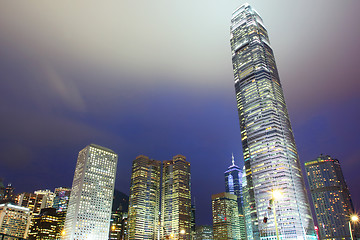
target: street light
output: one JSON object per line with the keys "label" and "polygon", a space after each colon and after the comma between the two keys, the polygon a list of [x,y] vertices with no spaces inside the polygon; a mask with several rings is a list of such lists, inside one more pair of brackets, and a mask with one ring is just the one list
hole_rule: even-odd
{"label": "street light", "polygon": [[352,228],[351,227],[351,222],[355,223],[359,221],[359,217],[355,214],[354,214],[350,216],[349,227],[350,232],[351,240],[353,240]]}
{"label": "street light", "polygon": [[282,194],[280,190],[277,189],[272,191],[272,197],[271,201],[272,200],[274,219],[275,228],[276,232],[276,239],[279,240],[278,226],[277,225],[276,217],[275,200],[278,200],[282,198]]}

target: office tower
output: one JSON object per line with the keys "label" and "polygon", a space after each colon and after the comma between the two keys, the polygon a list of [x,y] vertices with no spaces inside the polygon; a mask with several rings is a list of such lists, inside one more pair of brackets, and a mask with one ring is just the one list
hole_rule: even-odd
{"label": "office tower", "polygon": [[71,189],[62,187],[58,187],[60,188],[55,188],[54,194],[55,194],[53,206],[56,210],[58,212],[66,212],[68,207],[69,200],[71,192]]}
{"label": "office tower", "polygon": [[42,194],[28,193],[25,192],[18,195],[17,200],[17,204],[20,206],[28,208],[32,214],[32,215],[36,215],[40,214],[41,209],[46,208],[47,203],[48,203],[47,199],[47,195]]}
{"label": "office tower", "polygon": [[49,208],[53,207],[55,195],[54,193],[47,189],[43,190],[38,190],[33,193],[39,195],[43,195],[46,197],[44,198],[45,206],[43,207],[47,208]]}
{"label": "office tower", "polygon": [[160,187],[161,167],[161,161],[153,160],[150,159],[146,156],[140,155],[133,161],[132,170],[129,201],[128,224],[128,239],[132,240],[135,239],[155,239],[158,234],[159,220]]}
{"label": "office tower", "polygon": [[118,158],[117,154],[110,149],[93,144],[90,144],[80,151],[78,157],[71,192],[65,223],[63,239],[68,240],[78,239],[76,240],[94,239],[101,240],[108,239],[111,212],[113,197],[117,163]]}
{"label": "office tower", "polygon": [[[246,180],[246,187],[248,194],[247,204],[244,208],[245,212],[246,228],[252,230],[247,232],[247,239],[275,239],[277,228],[280,239],[315,239],[314,225],[311,215],[294,138],[276,66],[273,52],[269,42],[267,31],[258,13],[249,4],[244,4],[233,12],[231,23],[231,43],[232,57],[237,104],[240,124]],[[268,206],[274,190],[282,191],[282,197],[275,202],[277,225],[273,214],[268,214]],[[266,216],[269,221],[262,221]]]}
{"label": "office tower", "polygon": [[31,214],[28,208],[18,206],[11,203],[0,204],[0,239],[15,239],[19,238],[26,239],[27,237],[30,222]]}
{"label": "office tower", "polygon": [[15,196],[14,192],[15,188],[13,187],[11,183],[9,183],[5,189],[4,194],[4,195],[3,199],[7,201],[14,201]]}
{"label": "office tower", "polygon": [[45,209],[41,209],[41,211],[39,215],[35,216],[33,216],[31,221],[32,223],[29,230],[28,239],[31,240],[47,240],[60,239],[61,237],[61,216],[58,215],[55,208],[43,208]]}
{"label": "office tower", "polygon": [[222,193],[212,195],[212,204],[213,226],[213,233],[214,239],[240,239],[240,232],[238,211],[238,207],[237,196],[233,194],[224,192]]}
{"label": "office tower", "polygon": [[244,219],[243,207],[242,186],[242,170],[236,165],[235,164],[234,157],[232,154],[232,164],[224,174],[225,176],[225,191],[229,193],[233,194],[237,196],[238,210],[239,218],[240,236],[242,240],[246,240],[245,217]]}
{"label": "office tower", "polygon": [[190,229],[191,231],[191,235],[190,239],[195,239],[196,231],[196,211],[195,200],[193,205],[192,203],[191,206],[191,225]]}
{"label": "office tower", "polygon": [[349,190],[346,183],[338,160],[326,155],[321,155],[316,159],[305,163],[306,175],[308,180],[312,199],[319,228],[320,239],[350,239],[349,223],[350,217],[354,212]]}
{"label": "office tower", "polygon": [[201,226],[196,226],[196,231],[195,240],[213,240],[213,227],[208,225],[199,225]]}
{"label": "office tower", "polygon": [[177,155],[171,160],[163,162],[162,196],[161,207],[161,214],[162,234],[163,238],[184,239],[190,239],[191,233],[191,204],[190,181],[190,163],[186,161],[185,157],[181,155]]}
{"label": "office tower", "polygon": [[115,189],[114,192],[114,197],[113,201],[111,218],[110,223],[109,239],[112,240],[125,239],[125,235],[127,226],[128,209],[129,201],[129,197],[125,194]]}

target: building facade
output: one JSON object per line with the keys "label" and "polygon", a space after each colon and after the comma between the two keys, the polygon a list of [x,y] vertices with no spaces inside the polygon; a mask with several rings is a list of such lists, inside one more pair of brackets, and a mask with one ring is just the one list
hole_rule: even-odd
{"label": "building facade", "polygon": [[47,196],[43,194],[29,193],[24,192],[24,193],[19,194],[17,197],[17,204],[20,206],[25,207],[29,209],[32,215],[36,215],[40,214],[41,210],[41,209],[46,208],[47,202]]}
{"label": "building facade", "polygon": [[213,227],[209,225],[198,225],[200,226],[196,226],[196,231],[195,240],[213,240]]}
{"label": "building facade", "polygon": [[[244,207],[247,233],[247,239],[274,239],[276,231],[274,216],[268,213],[268,205],[272,190],[278,190],[282,192],[282,198],[276,202],[279,237],[283,239],[315,239],[314,226],[306,193],[297,151],[284,97],[276,66],[274,55],[269,42],[267,31],[259,14],[249,4],[244,4],[234,11],[231,22],[231,47],[237,105],[239,117],[243,150],[247,196]],[[269,217],[267,222],[263,221],[264,217]]]}
{"label": "building facade", "polygon": [[29,230],[28,239],[31,240],[55,240],[61,239],[61,228],[62,216],[57,213],[55,208],[43,208],[38,216],[33,216],[31,222],[32,222]]}
{"label": "building facade", "polygon": [[184,239],[191,239],[191,206],[190,177],[190,163],[186,161],[185,156],[179,155],[175,155],[172,160],[163,162],[162,196],[161,207],[161,214],[162,234],[163,238]]}
{"label": "building facade", "polygon": [[129,201],[128,224],[128,239],[132,240],[139,239],[156,239],[159,232],[159,215],[160,193],[161,162],[162,161],[152,160],[146,156],[140,155],[133,161],[132,170]]}
{"label": "building facade", "polygon": [[27,237],[30,224],[31,214],[29,209],[24,207],[18,206],[11,203],[0,204],[0,239],[17,239],[15,238],[26,239]]}
{"label": "building facade", "polygon": [[239,166],[235,165],[234,157],[232,154],[232,164],[224,174],[225,176],[225,191],[229,193],[233,194],[237,196],[238,210],[239,220],[240,234],[241,240],[246,240],[245,217],[244,219],[243,206],[242,175],[242,171]]}
{"label": "building facade", "polygon": [[241,239],[240,234],[240,228],[238,212],[238,207],[237,196],[230,193],[225,192],[221,193],[212,195],[212,204],[213,226],[213,237],[218,240],[229,239],[235,240],[236,239]]}
{"label": "building facade", "polygon": [[109,233],[110,221],[115,182],[117,163],[118,158],[117,154],[110,149],[93,144],[90,144],[80,151],[78,156],[68,208],[66,216],[63,239],[70,240],[83,240],[88,239],[99,240],[108,239]]}
{"label": "building facade", "polygon": [[339,161],[327,155],[321,155],[316,159],[305,163],[306,174],[308,181],[311,195],[319,228],[320,239],[350,239],[349,223],[350,217],[354,212],[354,210],[349,191],[342,172]]}
{"label": "building facade", "polygon": [[57,212],[66,212],[67,210],[71,192],[71,190],[70,188],[58,187],[59,188],[55,188],[54,194],[55,194],[53,205],[52,207],[56,209]]}

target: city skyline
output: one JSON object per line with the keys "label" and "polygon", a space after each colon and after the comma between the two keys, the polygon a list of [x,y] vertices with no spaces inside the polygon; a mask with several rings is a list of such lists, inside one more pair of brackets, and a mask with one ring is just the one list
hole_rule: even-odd
{"label": "city skyline", "polygon": [[[141,153],[156,159],[168,159],[176,153],[186,155],[192,167],[192,193],[197,202],[197,219],[200,224],[211,224],[211,194],[224,191],[223,171],[228,167],[228,161],[233,151],[238,165],[242,167],[241,139],[234,96],[229,39],[229,26],[232,12],[244,2],[186,1],[181,3],[158,1],[136,5],[126,0],[122,5],[114,1],[105,6],[90,1],[84,9],[82,4],[74,5],[69,2],[53,3],[40,1],[19,3],[3,2],[0,14],[0,48],[4,51],[0,58],[0,75],[3,85],[0,91],[0,108],[2,112],[0,158],[3,164],[0,173],[5,185],[12,183],[17,193],[59,187],[70,187],[78,151],[92,142],[111,148],[119,155],[118,174],[115,187],[128,195],[129,191],[132,160]],[[357,174],[360,130],[357,124],[360,118],[358,88],[359,65],[357,44],[360,34],[357,24],[360,20],[355,10],[359,8],[360,3],[353,1],[342,2],[328,1],[292,3],[285,2],[248,1],[265,19],[278,66],[302,167],[303,163],[323,153],[341,159],[343,171],[351,192],[356,210],[360,208],[360,194],[355,191],[360,178]],[[210,164],[211,168],[204,170],[204,164]],[[98,17],[90,18],[96,13]]]}

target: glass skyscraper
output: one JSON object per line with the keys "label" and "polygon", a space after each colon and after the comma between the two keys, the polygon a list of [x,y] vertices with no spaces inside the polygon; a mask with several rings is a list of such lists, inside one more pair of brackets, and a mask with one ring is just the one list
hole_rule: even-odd
{"label": "glass skyscraper", "polygon": [[243,207],[242,186],[242,171],[239,166],[235,165],[234,157],[232,154],[232,164],[224,174],[225,176],[225,191],[229,193],[233,194],[237,196],[238,210],[240,229],[240,234],[241,240],[246,240],[245,220],[244,218]]}
{"label": "glass skyscraper", "polygon": [[166,161],[163,162],[162,190],[161,213],[162,235],[164,239],[176,239],[189,240],[191,236],[191,211],[190,172],[190,163],[186,161],[186,157],[182,155],[175,155],[172,160]]}
{"label": "glass skyscraper", "polygon": [[275,201],[277,228],[280,239],[316,239],[313,222],[311,215],[294,138],[275,61],[274,55],[269,42],[267,31],[259,14],[249,4],[244,4],[233,12],[231,23],[231,44],[233,68],[237,103],[241,132],[244,159],[246,186],[245,216],[248,239],[275,239],[276,231],[274,215],[269,209],[269,201],[272,197],[272,191],[277,190],[282,191],[282,198]]}
{"label": "glass skyscraper", "polygon": [[116,153],[109,149],[94,144],[90,144],[79,152],[70,197],[65,223],[63,240],[99,240],[108,239],[111,213],[118,157]]}
{"label": "glass skyscraper", "polygon": [[146,156],[140,155],[133,161],[130,191],[129,202],[128,227],[128,235],[127,239],[132,240],[139,239],[157,239],[159,228],[159,216],[160,194],[161,161],[153,160]]}
{"label": "glass skyscraper", "polygon": [[[349,227],[350,215],[354,213],[353,205],[351,199],[349,190],[346,183],[338,160],[334,159],[327,155],[321,155],[316,159],[305,163],[306,173],[309,184],[312,199],[319,228],[320,239],[350,239],[350,232]],[[353,229],[357,229],[354,225]]]}

